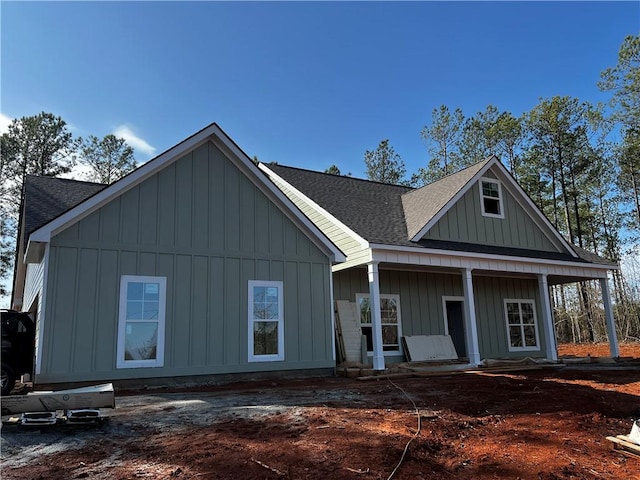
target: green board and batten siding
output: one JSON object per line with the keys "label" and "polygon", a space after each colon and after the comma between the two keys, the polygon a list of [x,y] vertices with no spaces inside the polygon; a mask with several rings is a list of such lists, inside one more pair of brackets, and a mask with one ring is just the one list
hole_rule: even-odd
{"label": "green board and batten siding", "polygon": [[[545,337],[542,322],[541,305],[537,280],[505,277],[483,276],[479,275],[473,277],[474,285],[474,294],[476,301],[476,319],[478,327],[478,341],[482,358],[499,358],[506,357],[519,358],[528,356],[535,357],[546,357]],[[539,339],[538,350],[509,352],[504,303],[504,299],[534,300],[537,326]]]}
{"label": "green board and batten siding", "polygon": [[[529,215],[507,190],[503,183],[502,190],[504,214],[504,218],[484,217],[481,213],[479,186],[477,182],[447,211],[425,235],[424,239],[442,240],[544,251],[558,252],[558,248],[546,237],[539,226],[533,221]],[[489,173],[486,177],[493,177]]]}
{"label": "green board and batten siding", "polygon": [[[533,279],[482,276],[475,274],[473,278],[479,346],[482,358],[521,357],[525,356],[544,357],[545,353],[544,337],[541,322],[541,311],[537,281]],[[381,269],[379,273],[381,294],[396,294],[400,296],[400,308],[403,335],[441,335],[445,334],[442,296],[463,297],[462,276],[448,273],[414,272]],[[516,299],[534,299],[540,340],[540,351],[509,352],[504,307],[505,298]],[[355,302],[357,293],[368,293],[369,289],[366,269],[355,268],[334,273],[334,299]]]}
{"label": "green board and batten siding", "polygon": [[[330,317],[330,259],[212,143],[206,143],[55,236],[51,242],[44,355],[39,381],[43,383],[227,373],[333,367],[333,340]],[[164,367],[155,368],[115,369],[120,279],[122,275],[166,276],[167,281]],[[285,345],[285,361],[248,363],[248,314],[247,293],[249,280],[283,280]]]}

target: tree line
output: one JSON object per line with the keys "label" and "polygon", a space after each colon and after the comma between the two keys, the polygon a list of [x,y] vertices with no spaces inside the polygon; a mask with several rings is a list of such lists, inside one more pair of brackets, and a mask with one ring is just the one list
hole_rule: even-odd
{"label": "tree line", "polygon": [[[76,165],[83,166],[85,181],[109,184],[130,172],[137,167],[133,148],[127,144],[125,140],[109,134],[101,138],[92,135],[74,138],[66,123],[62,118],[51,113],[43,112],[36,115],[13,119],[6,132],[0,136],[0,230],[0,281],[11,279],[16,252],[16,241],[20,209],[23,199],[23,186],[27,175],[35,175],[57,177],[69,173]],[[9,293],[3,282],[0,286],[0,294],[5,295]]]}
{"label": "tree line", "polygon": [[[386,138],[375,149],[364,153],[367,178],[376,181],[420,187],[492,156],[497,156],[558,231],[573,244],[619,264],[625,252],[637,259],[640,236],[640,36],[625,37],[620,48],[616,65],[602,72],[598,87],[611,95],[609,105],[594,104],[568,96],[544,97],[529,111],[517,116],[489,104],[485,110],[468,117],[459,109],[442,105],[432,111],[431,120],[419,133],[427,148],[429,161],[407,178],[405,164]],[[554,287],[553,295],[556,317],[556,328],[560,341],[606,341],[606,333],[599,289],[597,282],[583,282],[571,287]],[[613,290],[619,334],[623,340],[640,340],[640,286],[637,277],[630,282],[620,270],[613,273]],[[334,165],[325,172],[339,174],[339,168]]]}
{"label": "tree line", "polygon": [[[418,186],[430,183],[493,155],[498,156],[514,177],[561,234],[578,247],[594,252],[616,263],[640,240],[640,36],[625,37],[620,48],[616,65],[603,71],[598,86],[611,95],[608,106],[586,102],[569,96],[544,97],[530,111],[518,116],[489,104],[485,110],[468,117],[459,109],[442,105],[432,111],[431,119],[419,133],[427,148],[428,162],[408,177],[404,163],[386,138],[375,149],[364,153],[368,179],[382,182]],[[1,135],[0,180],[0,279],[8,280],[13,272],[19,211],[26,174],[57,176],[70,172],[76,164],[82,164],[88,172],[85,180],[109,184],[137,167],[133,150],[123,139],[114,136],[74,138],[64,120],[50,113],[43,113],[13,120],[6,133]],[[598,341],[606,338],[599,286],[596,282],[583,282],[574,286],[553,287],[553,297],[559,341]],[[615,309],[620,339],[640,340],[640,278],[617,270],[613,276]],[[340,169],[333,164],[326,172],[339,175]],[[637,260],[638,250],[630,258]]]}

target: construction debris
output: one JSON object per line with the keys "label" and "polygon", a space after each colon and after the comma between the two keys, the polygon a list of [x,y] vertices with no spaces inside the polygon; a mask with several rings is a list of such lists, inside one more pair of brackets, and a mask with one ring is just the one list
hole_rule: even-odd
{"label": "construction debris", "polygon": [[618,435],[615,437],[605,437],[612,442],[612,448],[617,451],[627,456],[640,459],[640,421],[636,420],[633,424],[629,435]]}
{"label": "construction debris", "polygon": [[450,336],[448,335],[416,335],[412,336],[406,336],[402,337],[406,355],[409,361],[452,360],[457,360],[458,356]]}
{"label": "construction debris", "polygon": [[115,408],[115,402],[113,385],[111,383],[101,385],[51,392],[31,392],[25,395],[14,395],[2,398],[1,415],[5,415],[28,412],[53,412],[57,410],[67,410],[109,408]]}

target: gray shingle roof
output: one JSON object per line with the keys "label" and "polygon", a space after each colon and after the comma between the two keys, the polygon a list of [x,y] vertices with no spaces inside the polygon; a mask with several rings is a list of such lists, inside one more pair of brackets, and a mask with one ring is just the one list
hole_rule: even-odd
{"label": "gray shingle roof", "polygon": [[107,185],[60,178],[28,175],[25,181],[25,201],[23,217],[25,235],[23,241],[26,246],[29,234],[106,187]]}
{"label": "gray shingle roof", "polygon": [[402,199],[408,234],[408,238],[413,238],[447,203],[452,198],[472,179],[475,174],[479,171],[488,163],[489,159],[471,166],[454,174],[445,177],[435,182],[409,192],[403,195]]}
{"label": "gray shingle roof", "polygon": [[409,187],[385,184],[350,177],[340,176],[269,163],[268,168],[307,196],[370,243],[426,248],[545,259],[562,261],[595,263],[603,265],[615,265],[609,261],[592,253],[575,247],[578,259],[569,254],[449,241],[423,240],[412,243],[411,238],[459,192],[490,159],[488,159],[419,189]]}
{"label": "gray shingle roof", "polygon": [[409,245],[401,196],[413,188],[368,181],[351,177],[332,175],[269,163],[269,168],[306,195],[369,242],[389,244]]}

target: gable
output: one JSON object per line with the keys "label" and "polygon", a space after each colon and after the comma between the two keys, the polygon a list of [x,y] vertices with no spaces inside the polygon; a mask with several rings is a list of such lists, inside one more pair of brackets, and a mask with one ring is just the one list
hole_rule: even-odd
{"label": "gable", "polygon": [[51,240],[52,246],[84,246],[105,249],[124,250],[128,249],[168,250],[185,253],[230,254],[254,253],[269,256],[274,254],[319,259],[327,257],[282,211],[275,203],[271,200],[212,142],[206,142],[113,199],[84,218],[53,236]]}
{"label": "gable", "polygon": [[[71,227],[100,208],[108,206],[111,201],[118,197],[126,194],[129,190],[136,189],[141,183],[169,167],[180,158],[191,153],[200,146],[211,143],[255,186],[267,197],[321,250],[335,262],[342,262],[345,258],[343,253],[312,223],[302,214],[288,198],[279,191],[253,163],[245,153],[213,122],[212,124],[189,137],[101,191],[52,220],[32,233],[29,242],[34,244],[34,250],[50,241],[52,237]],[[178,201],[183,201],[188,193],[183,193]],[[185,219],[181,218],[175,222],[183,223]],[[27,246],[27,256],[30,251]]]}
{"label": "gable", "polygon": [[[469,186],[466,191],[426,233],[422,238],[430,240],[440,240],[551,252],[566,252],[548,229],[536,220],[517,198],[518,192],[514,192],[497,169],[491,168]],[[483,180],[497,180],[500,187],[502,216],[496,215],[488,216],[483,213],[482,195],[480,190]]]}

